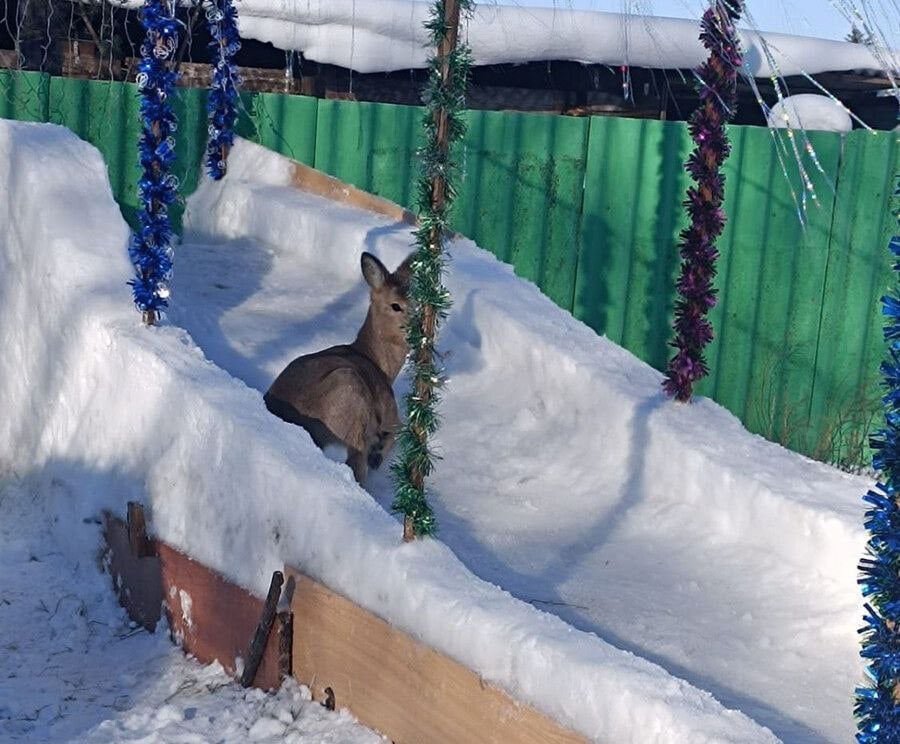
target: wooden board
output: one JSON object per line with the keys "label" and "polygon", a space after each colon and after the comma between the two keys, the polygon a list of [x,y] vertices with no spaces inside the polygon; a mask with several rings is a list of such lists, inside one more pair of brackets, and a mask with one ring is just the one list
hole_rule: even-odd
{"label": "wooden board", "polygon": [[[229,581],[217,573],[163,542],[157,542],[157,550],[162,570],[164,597],[171,632],[179,644],[204,664],[218,660],[229,674],[235,677],[239,672],[236,659],[246,660],[251,642],[262,612],[264,601]],[[269,636],[263,657],[253,684],[264,689],[276,688],[280,685],[278,624]]]}
{"label": "wooden board", "polygon": [[415,225],[417,220],[413,213],[392,202],[357,188],[312,167],[292,161],[292,185],[297,188],[332,200],[391,218],[398,222]]}
{"label": "wooden board", "polygon": [[467,742],[482,744],[584,744],[586,739],[566,729],[529,706],[520,705],[507,694],[487,684],[471,670],[406,635],[379,618],[294,569],[286,568],[285,575],[294,577],[296,583],[293,601],[293,675],[312,690],[314,699],[322,701],[329,697],[325,688],[332,690],[335,708],[348,708],[362,723],[380,732],[395,744],[463,744]]}
{"label": "wooden board", "polygon": [[125,522],[105,513],[104,518],[104,533],[107,545],[104,563],[113,580],[113,585],[120,603],[126,610],[130,618],[153,633],[160,619],[163,596],[161,567],[152,547],[148,556],[137,556],[132,549],[128,528]]}
{"label": "wooden board", "polygon": [[[182,648],[204,664],[218,660],[230,675],[237,676],[237,658],[246,659],[265,602],[162,541],[149,538],[140,546],[144,556],[135,555],[134,547],[142,542],[130,539],[128,524],[107,513],[104,520],[107,545],[106,562],[120,601],[130,618],[153,632],[165,609],[171,636]],[[280,658],[286,655],[281,647],[280,622],[276,622],[269,637],[253,685],[265,689],[279,687],[283,673],[289,673],[289,667],[282,668]]]}

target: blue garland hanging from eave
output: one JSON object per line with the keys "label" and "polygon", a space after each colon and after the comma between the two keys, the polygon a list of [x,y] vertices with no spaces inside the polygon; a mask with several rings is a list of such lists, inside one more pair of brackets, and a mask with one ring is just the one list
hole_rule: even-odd
{"label": "blue garland hanging from eave", "polygon": [[145,33],[136,80],[139,89],[142,132],[139,141],[139,159],[143,174],[138,183],[138,195],[141,205],[138,215],[139,227],[132,237],[128,252],[135,269],[135,276],[130,282],[136,307],[143,313],[145,323],[152,324],[157,320],[161,309],[167,306],[168,288],[172,265],[172,245],[175,238],[167,210],[177,199],[178,179],[169,172],[175,160],[174,132],[177,128],[177,120],[172,110],[170,102],[177,75],[170,67],[178,46],[179,21],[174,17],[174,5],[158,0],[146,0],[141,13],[141,20]]}
{"label": "blue garland hanging from eave", "polygon": [[210,46],[213,68],[212,81],[207,105],[208,111],[208,138],[206,164],[207,172],[212,179],[221,179],[226,173],[227,157],[234,141],[234,126],[237,118],[238,90],[240,79],[234,57],[241,45],[237,27],[237,11],[231,0],[219,0],[208,7],[206,15],[212,39]]}
{"label": "blue garland hanging from eave", "polygon": [[[884,333],[888,354],[880,369],[883,375],[885,424],[870,440],[874,452],[873,465],[879,473],[879,484],[863,497],[870,507],[865,514],[865,526],[870,535],[865,556],[859,563],[861,591],[867,600],[864,626],[859,631],[862,637],[862,657],[866,660],[869,685],[857,689],[854,712],[857,719],[857,740],[862,744],[879,744],[900,743],[900,507],[897,500],[900,495],[900,288],[882,298],[882,312],[886,319]],[[900,273],[900,234],[891,239],[889,249],[894,258],[894,270]],[[900,233],[900,210],[895,208],[894,213]],[[900,197],[900,179],[894,195],[895,203]]]}

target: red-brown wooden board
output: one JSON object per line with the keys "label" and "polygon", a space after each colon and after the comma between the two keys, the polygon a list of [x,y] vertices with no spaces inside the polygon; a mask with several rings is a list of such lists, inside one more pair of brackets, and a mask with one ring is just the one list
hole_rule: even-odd
{"label": "red-brown wooden board", "polygon": [[[162,541],[149,539],[146,558],[133,555],[127,523],[106,514],[105,531],[108,548],[107,563],[121,602],[132,619],[151,630],[155,629],[164,607],[172,637],[187,652],[204,664],[217,660],[231,676],[238,672],[238,659],[245,660],[263,608],[264,601]],[[265,689],[276,688],[282,679],[279,664],[280,623],[276,622],[269,637],[253,685]]]}

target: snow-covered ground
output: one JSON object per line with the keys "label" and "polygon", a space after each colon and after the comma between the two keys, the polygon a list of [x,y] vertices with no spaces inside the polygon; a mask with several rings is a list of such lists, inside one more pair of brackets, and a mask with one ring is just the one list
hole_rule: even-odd
{"label": "snow-covered ground", "polygon": [[[223,184],[204,184],[189,202],[168,327],[143,329],[128,301],[125,228],[116,210],[99,153],[56,126],[0,123],[0,238],[0,442],[0,468],[16,475],[18,493],[36,494],[52,538],[18,529],[26,551],[52,540],[67,544],[60,568],[86,571],[98,532],[80,533],[82,520],[134,497],[147,503],[156,534],[262,595],[272,570],[289,561],[482,674],[485,678],[599,742],[845,742],[852,737],[852,690],[861,677],[855,633],[861,610],[854,570],[864,542],[860,497],[869,484],[750,436],[732,416],[706,399],[688,407],[669,404],[659,395],[659,374],[582,325],[469,241],[456,241],[450,285],[457,302],[442,339],[449,375],[434,493],[442,540],[401,545],[399,524],[385,512],[391,486],[382,471],[370,483],[375,498],[357,488],[347,468],[320,455],[304,432],[267,414],[259,394],[293,355],[353,338],[367,304],[357,259],[369,249],[393,266],[410,250],[409,229],[287,188],[288,170],[280,157],[239,141]],[[141,681],[130,698],[147,700],[146,715],[168,695]],[[69,582],[85,602],[101,591],[102,579]],[[187,667],[160,684],[209,673]],[[126,726],[131,714],[110,715],[112,727]],[[269,704],[284,711],[295,689]],[[107,599],[103,618],[117,615]]]}
{"label": "snow-covered ground", "polygon": [[70,497],[63,484],[36,493],[12,478],[0,484],[0,648],[4,666],[0,678],[0,741],[93,743],[134,741],[149,744],[168,742],[286,742],[292,744],[376,744],[383,739],[355,722],[346,712],[331,713],[309,699],[309,691],[290,681],[274,695],[240,688],[217,664],[203,667],[174,648],[162,630],[152,635],[132,626],[114,598],[108,576],[98,573],[100,525],[93,519],[64,521],[57,513],[58,504]]}

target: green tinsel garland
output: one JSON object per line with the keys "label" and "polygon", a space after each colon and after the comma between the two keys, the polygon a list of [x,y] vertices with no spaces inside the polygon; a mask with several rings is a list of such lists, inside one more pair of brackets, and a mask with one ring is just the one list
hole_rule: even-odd
{"label": "green tinsel garland", "polygon": [[[427,110],[424,119],[426,145],[419,152],[421,171],[418,183],[417,209],[421,223],[415,234],[417,248],[410,291],[411,313],[407,328],[407,338],[413,362],[410,393],[406,397],[407,419],[398,436],[399,457],[392,468],[395,484],[393,510],[405,514],[404,539],[433,534],[436,529],[434,514],[428,504],[425,481],[433,471],[435,455],[428,443],[440,424],[437,409],[440,388],[444,385],[443,367],[436,361],[435,344],[437,332],[451,305],[449,293],[443,285],[444,245],[448,231],[448,215],[455,195],[453,149],[465,134],[465,94],[471,57],[467,45],[454,43],[458,25],[457,19],[448,17],[446,0],[434,0],[426,26],[430,36],[430,44],[439,51],[429,61],[428,81],[422,97]],[[451,5],[458,5],[460,14],[470,14],[474,8],[474,0],[451,1]]]}

